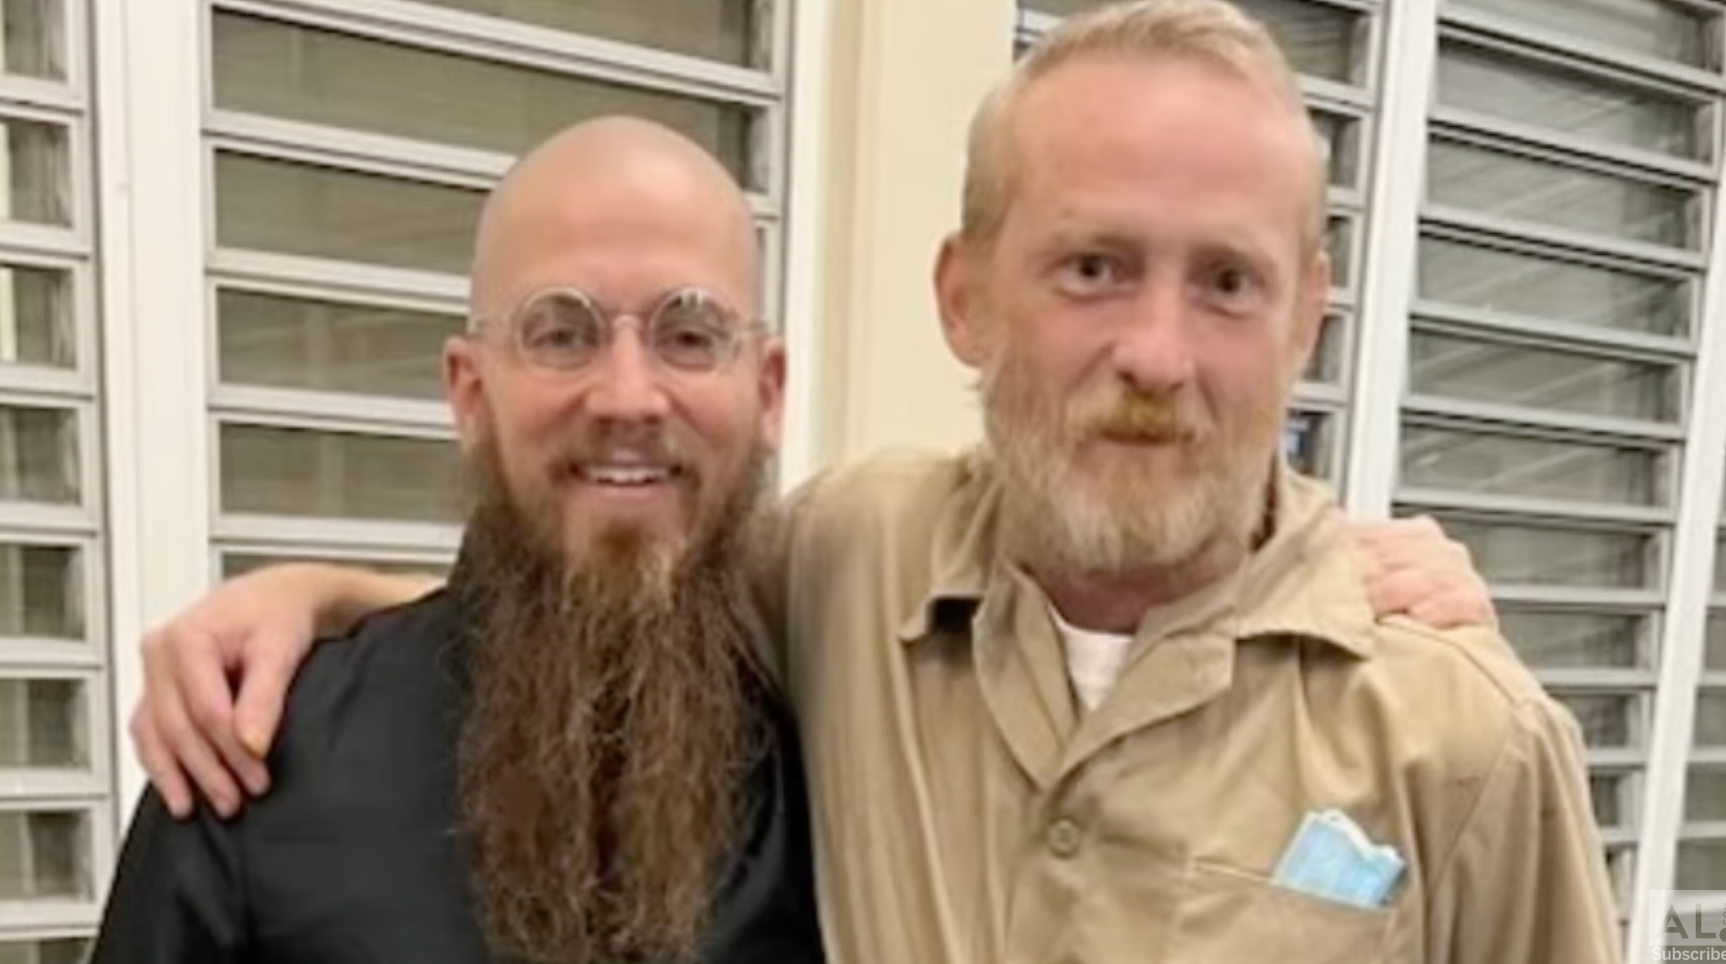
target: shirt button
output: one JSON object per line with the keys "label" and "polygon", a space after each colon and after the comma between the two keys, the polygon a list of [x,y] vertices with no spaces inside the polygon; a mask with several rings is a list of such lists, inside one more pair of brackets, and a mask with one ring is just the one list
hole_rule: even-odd
{"label": "shirt button", "polygon": [[1047,841],[1050,851],[1058,858],[1069,858],[1076,854],[1080,848],[1082,834],[1078,825],[1070,818],[1061,818],[1050,824],[1047,833]]}

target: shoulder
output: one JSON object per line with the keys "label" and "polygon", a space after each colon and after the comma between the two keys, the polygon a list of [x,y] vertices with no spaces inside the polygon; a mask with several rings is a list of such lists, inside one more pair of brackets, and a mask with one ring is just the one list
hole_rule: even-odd
{"label": "shoulder", "polygon": [[1494,774],[1558,747],[1580,746],[1580,733],[1569,710],[1549,695],[1498,632],[1481,626],[1441,630],[1398,617],[1378,621],[1371,658],[1335,666],[1333,738],[1347,742],[1375,740],[1428,801],[1447,800],[1457,808],[1453,816],[1463,820]]}
{"label": "shoulder", "polygon": [[1403,617],[1386,617],[1376,623],[1375,658],[1367,662],[1364,671],[1411,706],[1436,713],[1448,709],[1468,709],[1495,733],[1508,736],[1525,721],[1538,721],[1551,716],[1554,709],[1562,716],[1563,709],[1550,697],[1504,637],[1488,626],[1471,626],[1437,629]]}
{"label": "shoulder", "polygon": [[1471,770],[1486,768],[1527,723],[1562,713],[1496,629],[1481,625],[1438,629],[1402,616],[1376,616],[1341,512],[1326,488],[1292,476],[1282,490],[1286,525],[1264,549],[1243,592],[1252,600],[1249,624],[1268,635],[1308,639],[1298,664],[1307,689],[1316,693],[1308,704],[1321,719],[1330,719],[1338,741],[1381,740],[1400,758],[1454,763]]}
{"label": "shoulder", "polygon": [[787,518],[794,540],[865,540],[930,531],[954,504],[978,489],[982,474],[978,457],[923,450],[901,449],[888,451],[821,473],[794,493],[788,504]]}
{"label": "shoulder", "polygon": [[370,614],[343,635],[321,639],[314,645],[295,682],[294,692],[314,691],[326,683],[374,672],[380,663],[396,667],[412,666],[429,662],[427,648],[420,644],[430,639],[441,640],[451,635],[455,625],[455,606],[453,598],[447,589],[440,589],[416,600]]}
{"label": "shoulder", "polygon": [[418,600],[371,614],[342,636],[319,640],[298,672],[288,695],[277,752],[288,756],[298,749],[324,744],[356,721],[372,721],[405,709],[441,707],[455,679],[451,648],[456,639],[455,601],[449,592],[441,589]]}

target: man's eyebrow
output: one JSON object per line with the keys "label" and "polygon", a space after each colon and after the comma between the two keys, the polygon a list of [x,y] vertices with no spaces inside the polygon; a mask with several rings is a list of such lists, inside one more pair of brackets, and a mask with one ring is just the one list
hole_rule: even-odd
{"label": "man's eyebrow", "polygon": [[1195,249],[1202,257],[1213,259],[1230,258],[1245,260],[1264,269],[1274,264],[1273,246],[1247,232],[1230,232],[1203,240]]}
{"label": "man's eyebrow", "polygon": [[1084,248],[1100,249],[1119,253],[1143,251],[1144,243],[1142,239],[1129,232],[1113,227],[1066,226],[1057,228],[1051,232],[1041,250]]}

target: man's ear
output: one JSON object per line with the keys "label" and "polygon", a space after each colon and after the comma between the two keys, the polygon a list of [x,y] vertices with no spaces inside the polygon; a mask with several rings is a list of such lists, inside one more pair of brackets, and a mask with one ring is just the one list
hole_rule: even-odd
{"label": "man's ear", "polygon": [[980,368],[987,356],[986,333],[982,328],[983,318],[977,309],[975,296],[977,273],[983,269],[980,252],[976,244],[954,234],[947,237],[943,242],[936,261],[933,280],[945,338],[955,357],[967,367]]}
{"label": "man's ear", "polygon": [[782,442],[787,362],[783,343],[777,339],[769,339],[764,343],[758,384],[763,436],[776,451]]}
{"label": "man's ear", "polygon": [[453,421],[463,453],[467,455],[478,436],[483,400],[483,381],[478,347],[468,335],[456,334],[446,339],[443,350],[443,372],[446,396],[451,409]]}

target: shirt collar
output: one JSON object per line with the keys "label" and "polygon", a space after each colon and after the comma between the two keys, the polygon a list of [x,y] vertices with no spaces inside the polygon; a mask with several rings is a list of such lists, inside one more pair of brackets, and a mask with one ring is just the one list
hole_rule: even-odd
{"label": "shirt collar", "polygon": [[[1222,628],[1236,641],[1263,636],[1292,636],[1323,642],[1359,658],[1371,657],[1377,623],[1341,514],[1328,487],[1297,474],[1279,461],[1273,472],[1269,535],[1237,572],[1197,594],[1148,612],[1138,635],[1164,636],[1172,629],[1208,624]],[[990,591],[1009,591],[1013,580],[999,580],[1000,590],[991,590],[992,575],[1000,566],[997,532],[1000,512],[1000,482],[990,459],[981,449],[967,456],[964,476],[938,518],[930,540],[932,583],[901,618],[898,636],[911,646],[943,627],[967,626]]]}

